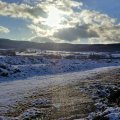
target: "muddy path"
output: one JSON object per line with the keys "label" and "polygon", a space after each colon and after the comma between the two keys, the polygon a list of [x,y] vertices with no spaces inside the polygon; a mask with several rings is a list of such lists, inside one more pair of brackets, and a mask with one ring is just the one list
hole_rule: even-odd
{"label": "muddy path", "polygon": [[[43,120],[59,120],[57,119],[66,120],[72,120],[80,118],[84,118],[88,116],[89,113],[95,111],[96,108],[94,104],[95,104],[94,98],[93,100],[90,93],[89,95],[88,93],[90,92],[91,93],[90,88],[89,92],[86,92],[85,93],[83,88],[89,88],[89,86],[90,86],[97,83],[97,84],[104,85],[119,85],[120,83],[120,68],[115,68],[117,69],[111,69],[107,71],[101,73],[95,74],[91,77],[88,76],[87,78],[82,80],[82,79],[71,83],[67,82],[69,83],[62,85],[54,85],[50,84],[49,86],[42,89],[38,87],[34,91],[30,96],[25,96],[25,101],[23,102],[17,102],[16,106],[10,108],[12,109],[6,112],[7,113],[2,113],[1,116],[5,116],[12,117],[16,119],[23,120],[34,120],[38,119]],[[27,111],[31,108],[36,108],[42,112],[43,113],[42,115],[38,115],[30,116],[29,113],[25,116],[22,115]]]}

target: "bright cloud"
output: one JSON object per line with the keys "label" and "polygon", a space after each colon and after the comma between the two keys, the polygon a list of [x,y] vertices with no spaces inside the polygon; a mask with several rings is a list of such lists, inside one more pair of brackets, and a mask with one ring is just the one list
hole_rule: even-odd
{"label": "bright cloud", "polygon": [[1,26],[0,27],[0,33],[9,33],[10,31],[8,28]]}

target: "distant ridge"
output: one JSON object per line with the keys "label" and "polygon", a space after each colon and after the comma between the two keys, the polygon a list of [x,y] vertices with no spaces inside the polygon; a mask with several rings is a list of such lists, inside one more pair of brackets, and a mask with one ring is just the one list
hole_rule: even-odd
{"label": "distant ridge", "polygon": [[105,44],[107,45],[101,44],[76,44],[60,43],[38,43],[26,41],[17,41],[6,39],[0,38],[0,49],[12,49],[10,48],[17,49],[22,49],[31,48],[45,50],[63,51],[77,51],[84,52],[82,51],[87,52],[91,51],[102,52],[111,52],[120,51],[120,43],[116,44]]}

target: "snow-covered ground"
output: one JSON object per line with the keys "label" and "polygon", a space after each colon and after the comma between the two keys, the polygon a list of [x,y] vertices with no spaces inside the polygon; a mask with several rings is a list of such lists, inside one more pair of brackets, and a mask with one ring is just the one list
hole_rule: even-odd
{"label": "snow-covered ground", "polygon": [[[46,58],[42,56],[0,56],[0,115],[3,115],[9,111],[14,110],[15,106],[19,103],[24,102],[32,95],[40,89],[42,90],[46,90],[46,88],[57,85],[62,86],[80,81],[92,79],[95,75],[103,74],[110,71],[110,70],[119,69],[120,67],[120,59],[67,59],[63,58],[59,59],[54,59]],[[91,120],[97,115],[102,116],[107,115],[110,119],[111,120],[119,120],[120,116],[120,108],[108,107],[106,107],[106,110],[102,112],[100,111],[96,111],[88,116],[88,119]],[[92,96],[91,97],[95,96],[94,91],[97,90],[101,92],[101,91],[107,96],[106,90],[106,86],[102,86],[103,90],[100,91],[97,87],[96,83],[95,86],[90,86],[86,89],[82,88],[83,92],[88,94]],[[43,115],[43,113],[37,109],[35,108],[31,108],[27,110],[17,118],[13,118],[13,120],[16,119],[21,119],[26,116],[31,114],[34,115],[38,114],[39,115]],[[37,99],[36,101],[40,104],[44,104],[50,101],[46,100]],[[97,101],[95,107],[100,106],[104,107],[105,104]],[[0,117],[0,120],[12,120],[12,118]],[[93,91],[91,92],[93,93],[89,93],[89,90]],[[33,101],[33,104],[37,104],[37,103]],[[90,88],[90,87],[95,88],[95,90]],[[101,98],[96,99],[101,101]],[[115,118],[117,119],[111,119],[113,118],[111,117]]]}
{"label": "snow-covered ground", "polygon": [[120,64],[120,60],[118,59],[67,59],[63,58],[59,59],[50,59],[38,56],[31,56],[27,57],[23,56],[16,56],[10,57],[12,56],[7,56],[5,57],[0,57],[0,82],[2,82],[14,80],[25,79],[29,77],[38,76],[42,76],[54,74],[59,74],[73,72],[89,70],[96,68],[106,67],[111,66],[119,66]]}
{"label": "snow-covered ground", "polygon": [[[0,114],[8,112],[11,108],[12,110],[14,106],[20,102],[25,102],[26,98],[28,98],[30,96],[39,89],[39,88],[44,90],[45,89],[50,86],[59,85],[65,85],[67,84],[76,82],[82,80],[88,80],[96,75],[98,75],[115,69],[120,68],[119,66],[117,67],[113,66],[115,67],[110,67],[98,68],[93,70],[89,70],[82,72],[64,73],[65,74],[56,75],[40,76],[36,76],[28,78],[27,79],[23,81],[24,80],[15,81],[0,83]],[[117,120],[119,120],[118,118]]]}

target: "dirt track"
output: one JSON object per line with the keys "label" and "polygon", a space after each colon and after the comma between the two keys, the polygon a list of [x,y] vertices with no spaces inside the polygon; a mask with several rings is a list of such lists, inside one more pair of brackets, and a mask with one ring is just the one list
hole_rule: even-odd
{"label": "dirt track", "polygon": [[[41,110],[45,113],[45,116],[43,120],[58,120],[59,118],[63,118],[66,120],[72,120],[78,118],[82,118],[86,117],[89,113],[95,110],[94,102],[89,94],[86,94],[80,91],[81,88],[86,87],[95,83],[102,84],[120,84],[120,68],[115,68],[117,69],[110,70],[106,72],[100,74],[100,73],[95,75],[91,78],[92,77],[89,77],[85,80],[78,80],[74,82],[66,84],[67,85],[51,85],[45,89],[43,90],[39,88],[36,88],[36,92],[33,92],[32,96],[26,97],[26,101],[24,103],[20,103],[15,106],[14,111],[12,110],[5,114],[4,115],[17,117],[27,109],[31,107],[35,107],[40,109]],[[31,101],[35,99],[40,99],[38,98],[45,99],[46,99],[50,101],[47,105],[39,106],[35,106],[31,104]]]}

